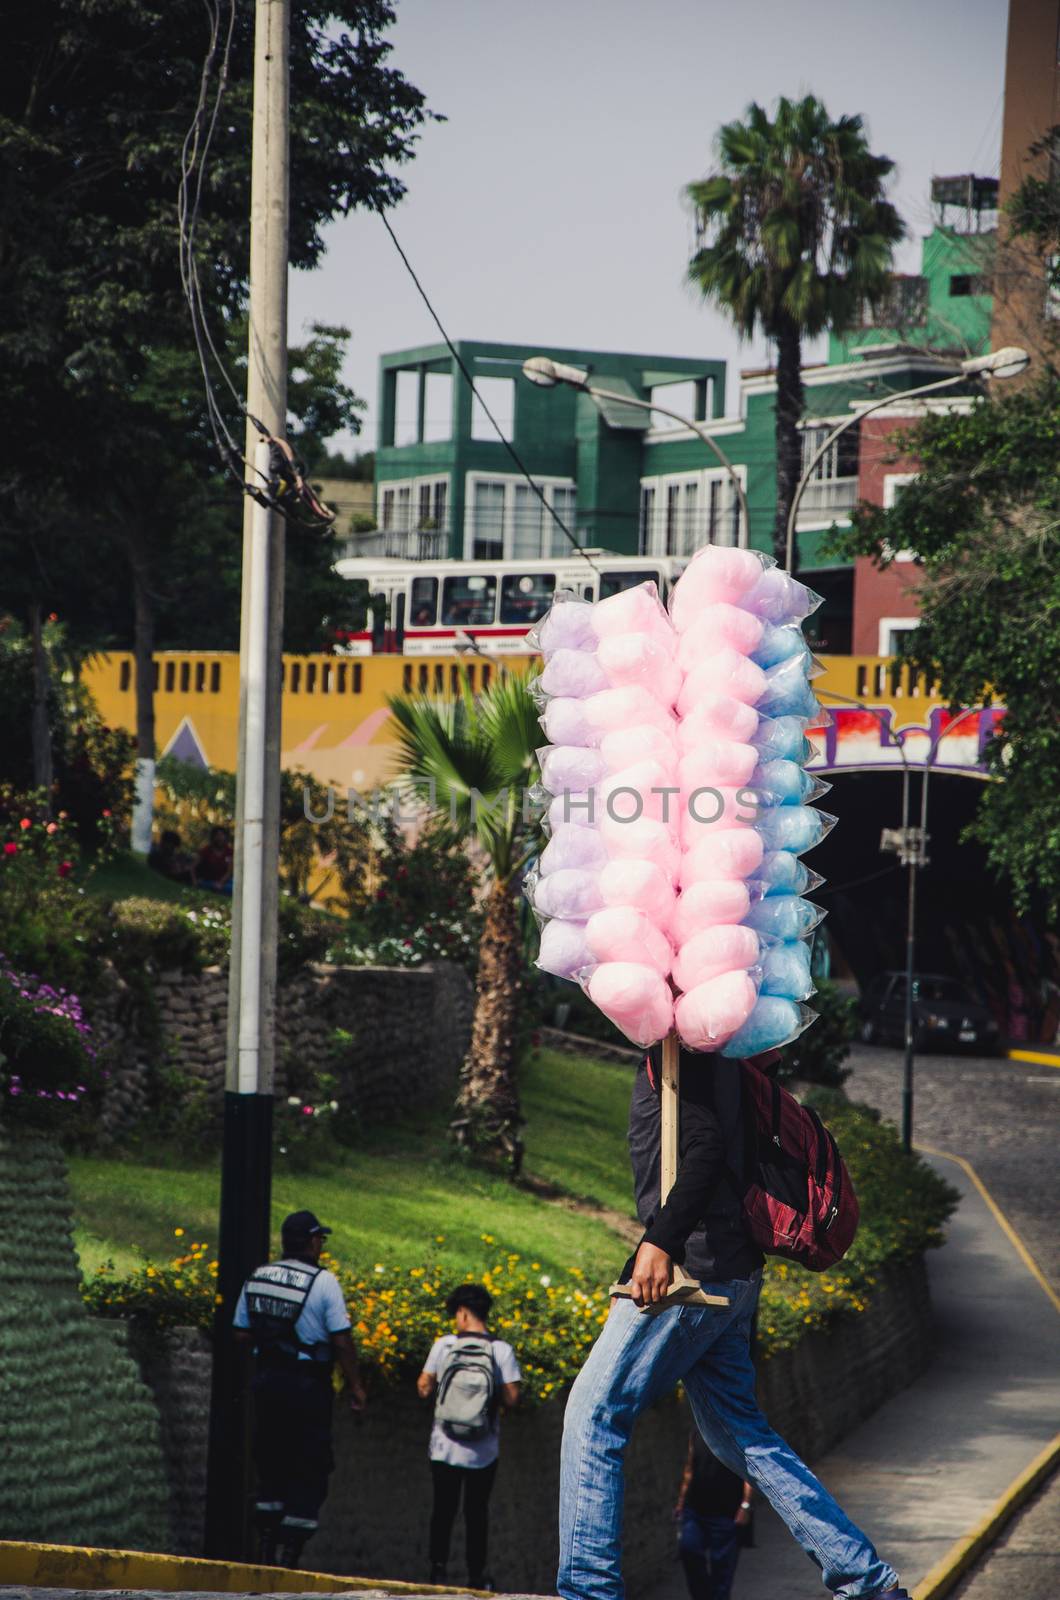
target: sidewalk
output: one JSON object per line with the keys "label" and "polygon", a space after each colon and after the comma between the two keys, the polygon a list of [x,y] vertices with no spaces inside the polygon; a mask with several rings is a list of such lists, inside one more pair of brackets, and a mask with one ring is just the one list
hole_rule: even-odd
{"label": "sidewalk", "polygon": [[[938,1346],[936,1358],[927,1372],[813,1465],[816,1472],[856,1522],[863,1526],[910,1590],[973,1528],[1060,1429],[1060,1317],[965,1173],[951,1161],[932,1157],[932,1165],[962,1193],[945,1247],[928,1255]],[[757,1547],[742,1554],[732,1600],[808,1600],[826,1594],[816,1570],[769,1507],[760,1507],[756,1520]],[[677,1560],[655,1587],[628,1600],[688,1600]]]}

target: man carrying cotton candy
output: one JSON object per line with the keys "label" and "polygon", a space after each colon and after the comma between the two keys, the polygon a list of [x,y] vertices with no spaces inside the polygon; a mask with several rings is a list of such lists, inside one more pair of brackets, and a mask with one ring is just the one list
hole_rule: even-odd
{"label": "man carrying cotton candy", "polygon": [[[798,858],[830,825],[809,803],[821,791],[804,771],[805,729],[817,710],[808,682],[815,668],[797,627],[815,597],[754,552],[709,547],[696,556],[673,592],[670,642],[642,602],[635,643],[601,651],[609,620],[571,614],[563,623],[612,687],[602,691],[585,661],[561,662],[568,693],[580,702],[580,754],[563,758],[605,813],[592,821],[595,841],[568,839],[536,902],[540,914],[562,917],[565,969],[636,1043],[653,1043],[634,1080],[629,1135],[637,1211],[645,1232],[622,1277],[630,1292],[613,1299],[607,1322],[571,1392],[565,1417],[561,1472],[559,1593],[566,1600],[621,1600],[623,1457],[635,1420],[642,1410],[683,1383],[699,1430],[718,1459],[768,1498],[840,1600],[910,1600],[890,1567],[758,1409],[749,1338],[761,1285],[763,1256],[749,1235],[742,1203],[748,1144],[741,1057],[764,1065],[813,1018],[800,1004],[812,991],[806,938],[821,914],[802,896],[815,880]],[[634,708],[651,736],[622,739],[618,770],[604,757],[594,727],[600,699],[629,692],[611,675],[636,660],[652,662],[656,675],[638,684],[649,698]],[[680,1039],[676,1179],[662,1197],[660,1041],[674,1031]],[[623,826],[607,804],[618,789],[633,790],[638,819]],[[698,1281],[703,1298],[667,1298],[678,1267]],[[558,882],[569,849],[585,862],[578,880]],[[679,804],[659,810],[658,797],[672,790]],[[602,886],[606,873],[617,899],[609,907]],[[541,963],[560,972],[559,950]]]}

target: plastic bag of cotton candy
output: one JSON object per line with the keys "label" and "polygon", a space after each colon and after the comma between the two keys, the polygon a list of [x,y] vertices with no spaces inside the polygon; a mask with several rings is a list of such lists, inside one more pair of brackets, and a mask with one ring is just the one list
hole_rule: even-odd
{"label": "plastic bag of cotton candy", "polygon": [[580,982],[596,1005],[636,1044],[648,1046],[675,1029],[687,1048],[747,1056],[791,1041],[814,1017],[804,1003],[813,992],[808,942],[823,913],[804,898],[821,880],[800,860],[835,822],[812,804],[827,788],[806,771],[808,726],[824,720],[811,686],[818,669],[800,627],[820,602],[814,594],[756,552],[707,547],[694,558],[672,591],[669,615],[651,582],[596,603],[559,598],[536,631],[544,666],[533,686],[548,744],[539,751],[549,839],[526,888],[541,924],[540,967]]}

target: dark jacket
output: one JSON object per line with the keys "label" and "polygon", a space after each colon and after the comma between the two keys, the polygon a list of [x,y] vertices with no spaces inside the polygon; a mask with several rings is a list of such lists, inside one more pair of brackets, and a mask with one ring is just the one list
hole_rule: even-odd
{"label": "dark jacket", "polygon": [[644,1240],[664,1250],[690,1274],[706,1284],[751,1276],[764,1259],[746,1235],[737,1178],[745,1161],[739,1063],[719,1056],[681,1052],[678,1174],[666,1204],[660,1208],[660,1141],[659,1050],[653,1052],[655,1086],[643,1060],[635,1078],[630,1111],[629,1138],[637,1213],[645,1227]]}

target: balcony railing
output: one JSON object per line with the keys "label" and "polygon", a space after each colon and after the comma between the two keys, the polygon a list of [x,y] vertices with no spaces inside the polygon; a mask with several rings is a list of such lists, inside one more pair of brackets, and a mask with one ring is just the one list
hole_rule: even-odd
{"label": "balcony railing", "polygon": [[444,558],[449,554],[450,540],[449,528],[444,527],[427,529],[377,529],[349,534],[346,539],[344,554],[348,557],[380,557],[408,560],[434,560]]}
{"label": "balcony railing", "polygon": [[848,477],[813,480],[807,484],[799,504],[798,521],[800,525],[806,521],[818,521],[825,515],[833,518],[844,517],[856,505],[858,498],[858,477]]}

